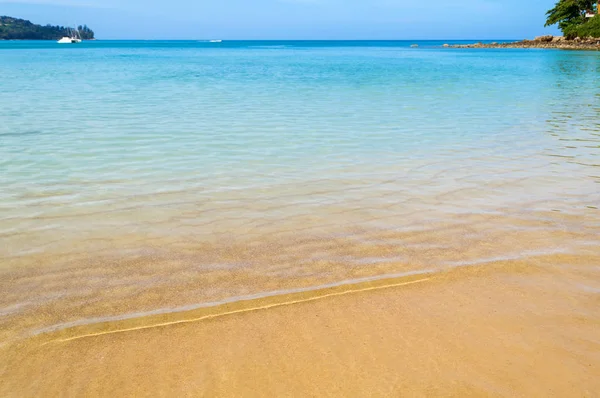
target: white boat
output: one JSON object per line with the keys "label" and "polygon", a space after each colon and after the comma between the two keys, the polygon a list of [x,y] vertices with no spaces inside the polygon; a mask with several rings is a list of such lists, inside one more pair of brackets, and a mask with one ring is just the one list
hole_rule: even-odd
{"label": "white boat", "polygon": [[80,43],[82,42],[81,35],[80,35],[78,30],[74,29],[69,29],[70,36],[68,37],[66,36],[57,41],[58,44],[73,44]]}
{"label": "white boat", "polygon": [[62,44],[69,44],[80,43],[81,41],[81,40],[70,37],[64,37],[57,41],[57,43]]}

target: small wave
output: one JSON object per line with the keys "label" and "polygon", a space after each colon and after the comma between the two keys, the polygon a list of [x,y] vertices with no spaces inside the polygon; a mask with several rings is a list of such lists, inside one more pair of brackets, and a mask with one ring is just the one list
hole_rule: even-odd
{"label": "small wave", "polygon": [[[188,305],[175,308],[166,308],[120,315],[86,319],[49,326],[32,331],[30,335],[35,336],[79,327],[83,327],[114,322],[124,322],[153,316],[182,315],[193,311],[204,310],[235,304],[242,305],[246,303],[249,308],[237,310],[234,313],[264,309],[297,303],[294,301],[278,301],[277,298],[283,298],[300,295],[298,302],[313,301],[317,299],[338,295],[342,295],[369,290],[374,290],[423,282],[430,279],[437,271],[433,269],[420,270],[349,279],[316,286],[272,291],[240,296],[236,296],[217,301]],[[168,323],[172,324],[194,322],[205,318],[184,317]],[[274,299],[275,301],[263,307],[253,307],[251,303],[265,299]],[[129,331],[127,328],[119,329],[118,324],[116,329],[104,331],[100,334],[108,334]],[[144,329],[163,326],[168,324],[150,322],[145,326],[139,328]],[[230,312],[216,312],[207,316],[210,318],[231,314]],[[81,335],[67,339],[72,340],[87,337],[92,337],[92,335]],[[309,296],[301,296],[306,293]]]}

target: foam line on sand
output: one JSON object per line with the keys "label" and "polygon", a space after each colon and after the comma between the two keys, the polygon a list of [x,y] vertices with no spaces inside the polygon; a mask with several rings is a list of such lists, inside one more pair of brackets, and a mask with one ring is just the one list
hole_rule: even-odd
{"label": "foam line on sand", "polygon": [[98,332],[76,335],[65,338],[54,339],[46,342],[42,345],[53,343],[64,343],[82,339],[96,337],[113,334],[137,331],[142,330],[196,322],[238,314],[266,310],[273,308],[315,301],[337,296],[340,296],[364,292],[391,288],[421,283],[432,279],[430,277],[409,281],[351,289],[323,294],[319,294],[311,297],[304,297],[297,299],[244,308],[204,315],[199,317],[175,320],[157,323],[117,329],[101,331]]}

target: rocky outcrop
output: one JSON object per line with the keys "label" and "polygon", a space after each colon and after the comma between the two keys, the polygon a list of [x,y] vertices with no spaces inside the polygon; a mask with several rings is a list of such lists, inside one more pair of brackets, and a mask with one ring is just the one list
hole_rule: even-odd
{"label": "rocky outcrop", "polygon": [[554,49],[577,50],[600,50],[600,38],[577,38],[572,40],[568,40],[561,36],[546,35],[537,37],[533,40],[525,40],[516,42],[500,43],[480,43],[453,45],[447,45],[451,48],[541,48]]}
{"label": "rocky outcrop", "polygon": [[550,42],[553,40],[553,36],[551,35],[543,35],[545,36],[541,36],[535,37],[534,41],[537,42]]}

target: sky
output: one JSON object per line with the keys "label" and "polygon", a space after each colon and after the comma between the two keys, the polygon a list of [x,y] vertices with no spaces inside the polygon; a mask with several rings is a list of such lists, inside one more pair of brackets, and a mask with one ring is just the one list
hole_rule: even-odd
{"label": "sky", "polygon": [[353,40],[366,39],[412,40],[423,39],[523,39],[545,34],[558,34],[556,27],[544,28],[545,12],[554,5],[555,0],[448,0],[433,2],[414,0],[0,0],[0,14],[28,19],[35,23],[73,26],[85,23],[93,29],[98,39],[214,39],[231,40],[278,39]]}

